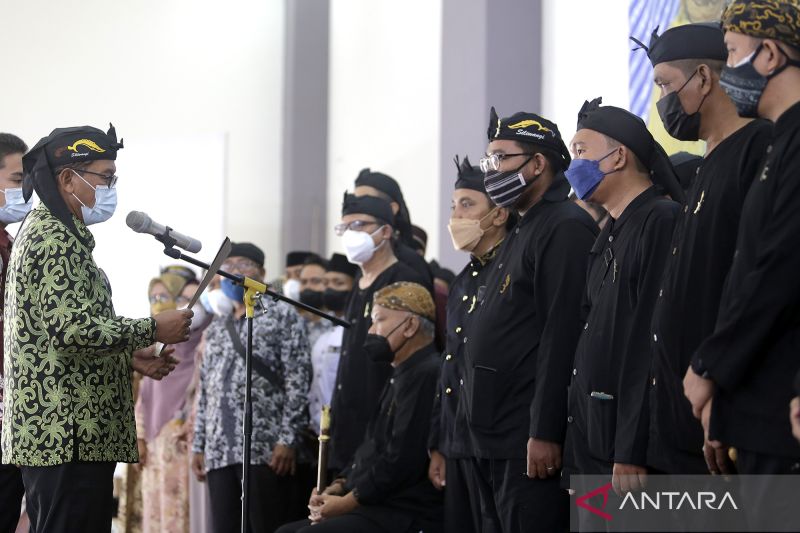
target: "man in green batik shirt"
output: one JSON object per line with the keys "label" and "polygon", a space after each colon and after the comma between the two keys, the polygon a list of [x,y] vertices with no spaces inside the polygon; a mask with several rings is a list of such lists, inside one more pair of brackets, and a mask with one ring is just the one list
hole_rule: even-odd
{"label": "man in green batik shirt", "polygon": [[26,218],[15,242],[8,268],[4,314],[5,356],[5,408],[2,429],[2,460],[21,466],[32,532],[108,532],[111,526],[113,473],[116,462],[138,462],[130,368],[160,380],[172,370],[177,362],[167,353],[160,359],[139,351],[157,341],[167,344],[188,340],[191,310],[173,310],[145,319],[129,319],[115,316],[108,280],[93,260],[94,239],[87,226],[110,219],[116,207],[116,152],[122,147],[112,126],[108,133],[86,126],[57,129],[41,140],[23,159],[24,173],[23,194],[26,201],[35,189],[42,202]]}

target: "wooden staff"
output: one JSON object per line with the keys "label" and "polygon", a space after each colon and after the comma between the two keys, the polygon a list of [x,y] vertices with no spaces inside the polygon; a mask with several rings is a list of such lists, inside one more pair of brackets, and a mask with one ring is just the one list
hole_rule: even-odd
{"label": "wooden staff", "polygon": [[320,428],[318,440],[319,441],[318,462],[317,485],[317,490],[320,495],[327,486],[327,448],[330,438],[329,434],[330,428],[330,405],[323,405],[321,412]]}

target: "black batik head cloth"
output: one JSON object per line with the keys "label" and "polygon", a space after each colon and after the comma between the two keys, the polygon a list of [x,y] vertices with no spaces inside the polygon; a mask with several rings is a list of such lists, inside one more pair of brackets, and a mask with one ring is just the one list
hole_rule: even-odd
{"label": "black batik head cloth", "polygon": [[675,201],[682,202],[684,197],[682,188],[666,153],[659,143],[655,141],[642,119],[626,110],[612,106],[600,106],[603,98],[599,97],[590,102],[586,100],[578,114],[577,130],[589,129],[610,137],[628,148],[639,160],[650,173],[651,180]]}
{"label": "black batik head cloth", "polygon": [[391,225],[393,220],[393,212],[390,204],[381,198],[368,196],[356,196],[345,192],[342,207],[342,215],[355,214],[364,214],[372,216],[387,224]]}
{"label": "black batik head cloth", "polygon": [[661,63],[688,59],[726,61],[728,55],[723,36],[718,23],[695,23],[672,27],[659,36],[657,27],[652,33],[649,45],[644,44],[633,36],[629,38],[645,51],[654,67]]}
{"label": "black batik head cloth", "polygon": [[397,203],[399,207],[398,213],[387,220],[394,226],[398,233],[401,241],[407,245],[413,247],[413,232],[410,217],[410,213],[406,204],[400,187],[397,181],[393,178],[383,173],[371,171],[371,168],[364,168],[360,172],[355,181],[355,186],[370,186],[380,191],[388,196],[392,201]]}
{"label": "black batik head cloth", "polygon": [[457,170],[457,177],[454,189],[469,189],[486,194],[486,190],[484,180],[484,175],[478,166],[472,166],[467,155],[460,161],[457,154],[454,159]]}
{"label": "black batik head cloth", "polygon": [[567,169],[571,160],[568,149],[564,143],[556,124],[534,113],[518,112],[506,118],[499,118],[495,108],[491,106],[487,135],[490,142],[494,140],[510,140],[539,146],[546,149],[556,156],[561,168],[555,168],[554,172]]}
{"label": "black batik head cloth", "polygon": [[42,139],[23,157],[24,176],[23,187],[23,195],[26,200],[30,198],[34,190],[50,212],[69,228],[74,234],[80,238],[73,220],[73,216],[63,199],[56,183],[55,171],[62,166],[98,160],[116,160],[118,150],[124,147],[122,140],[118,141],[114,126],[110,125],[108,132],[89,126],[58,128]]}

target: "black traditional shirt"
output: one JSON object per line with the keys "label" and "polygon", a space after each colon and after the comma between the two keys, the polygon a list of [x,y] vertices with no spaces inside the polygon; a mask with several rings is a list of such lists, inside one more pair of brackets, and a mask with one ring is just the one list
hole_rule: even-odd
{"label": "black traditional shirt", "polygon": [[485,282],[493,260],[496,256],[501,244],[498,244],[480,258],[470,255],[470,261],[451,283],[447,302],[446,345],[441,364],[440,382],[436,393],[428,449],[437,450],[448,458],[467,457],[471,455],[470,441],[465,412],[458,410],[460,396],[462,392],[465,362],[463,339],[469,335],[469,324],[486,289]]}
{"label": "black traditional shirt", "polygon": [[[588,453],[594,459],[608,464],[617,463],[645,465],[648,426],[647,385],[651,359],[648,330],[665,260],[669,253],[670,238],[680,205],[659,195],[655,187],[650,187],[635,198],[617,220],[610,219],[600,234],[591,252],[587,278],[585,302],[588,312],[577,346],[569,395],[569,410],[566,447],[580,453]],[[604,474],[598,471],[580,471],[584,474]],[[569,454],[565,454],[565,462],[569,463]]]}
{"label": "black traditional shirt", "polygon": [[[441,494],[433,488],[427,477],[428,465],[427,439],[434,395],[438,380],[439,366],[438,353],[432,344],[421,349],[393,370],[379,401],[378,409],[373,411],[366,433],[345,473],[347,490],[355,490],[360,506],[356,512],[367,515],[391,531],[407,531],[413,518],[423,518],[427,521],[436,521],[437,514],[441,520]],[[401,512],[379,512],[377,507]]]}
{"label": "black traditional shirt", "polygon": [[711,416],[711,437],[738,448],[777,456],[800,457],[800,444],[792,437],[787,407],[793,395],[792,381],[800,368],[800,178],[800,102],[782,114],[775,124],[773,143],[767,147],[765,163],[751,186],[744,204],[733,262],[723,292],[719,314],[714,333],[701,344],[693,357],[692,366],[702,374],[706,373],[717,385]]}
{"label": "black traditional shirt", "polygon": [[690,404],[684,395],[682,381],[693,353],[703,339],[711,333],[716,322],[724,280],[730,268],[736,243],[736,233],[745,196],[759,168],[772,132],[772,126],[768,121],[756,120],[743,127],[721,142],[703,161],[687,195],[687,200],[678,216],[666,264],[653,317],[651,336],[653,355],[650,397],[651,414],[649,464],[665,472],[704,473],[708,470],[702,455],[703,432],[699,421],[693,416]]}
{"label": "black traditional shirt", "polygon": [[362,440],[368,422],[392,369],[389,363],[371,361],[363,349],[363,345],[368,331],[372,324],[371,313],[374,293],[382,288],[398,281],[407,281],[422,283],[419,275],[403,263],[396,262],[380,274],[367,289],[358,288],[358,280],[349,298],[344,317],[352,325],[344,331],[335,387],[333,392],[331,412],[331,437],[329,453],[329,465],[331,469],[340,470],[345,466]]}
{"label": "black traditional shirt", "polygon": [[580,314],[588,255],[597,234],[597,225],[584,210],[567,199],[569,186],[564,178],[557,178],[539,202],[528,210],[506,238],[487,276],[485,293],[472,324],[470,334],[462,339],[465,346],[465,362],[464,393],[461,398],[469,425],[474,457],[503,459],[526,458],[528,437],[563,443],[567,413],[567,391],[575,348],[582,324]]}

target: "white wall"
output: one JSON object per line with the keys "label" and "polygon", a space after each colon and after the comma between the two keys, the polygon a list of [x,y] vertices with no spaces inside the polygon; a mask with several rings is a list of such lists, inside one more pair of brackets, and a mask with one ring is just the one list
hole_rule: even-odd
{"label": "white wall", "polygon": [[333,227],[340,219],[342,194],[345,189],[352,190],[354,180],[361,169],[367,167],[387,173],[400,183],[414,223],[426,229],[429,237],[427,248],[435,253],[443,228],[438,227],[438,214],[443,205],[439,197],[439,161],[441,30],[441,0],[405,0],[401,2],[366,0],[331,0],[331,19],[329,119],[328,251],[341,251],[340,240],[333,232]]}
{"label": "white wall", "polygon": [[583,102],[602,95],[604,105],[614,105],[627,109],[629,105],[628,76],[628,61],[631,44],[629,40],[628,0],[543,0],[542,13],[543,19],[542,58],[542,115],[556,122],[566,143],[571,139],[575,132],[577,114]]}
{"label": "white wall", "polygon": [[[105,128],[111,120],[129,148],[119,152],[120,195],[129,187],[146,187],[150,202],[172,204],[169,225],[192,235],[192,218],[204,214],[234,240],[252,240],[264,248],[268,258],[268,268],[275,274],[282,263],[279,253],[280,189],[280,137],[284,33],[283,1],[231,0],[223,3],[206,0],[137,0],[132,2],[27,0],[4,5],[0,27],[0,48],[3,52],[3,87],[0,93],[0,130],[18,134],[31,145],[55,127],[87,124]],[[184,139],[197,135],[227,138],[224,184],[219,182],[218,153],[205,154],[209,143],[152,146],[153,137]],[[158,183],[169,181],[206,193],[200,203],[189,206],[173,195],[164,198]],[[210,260],[218,246],[219,233],[209,234],[193,234],[205,244],[201,257]],[[114,272],[136,251],[118,249],[118,264],[103,265],[114,281]],[[155,158],[136,150],[137,143],[158,150]],[[160,168],[158,162],[166,157],[188,162]],[[120,311],[139,304],[114,299]],[[148,252],[156,243],[141,239],[139,245]],[[192,171],[206,161],[211,169],[208,173]],[[158,264],[139,266],[157,272]],[[138,205],[139,210],[148,211],[148,205]]]}

